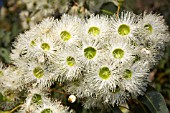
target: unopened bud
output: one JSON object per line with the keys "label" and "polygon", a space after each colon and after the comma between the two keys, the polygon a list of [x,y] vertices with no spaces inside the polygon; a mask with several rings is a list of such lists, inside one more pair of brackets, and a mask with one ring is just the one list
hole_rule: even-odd
{"label": "unopened bud", "polygon": [[76,100],[76,96],[72,95],[70,95],[68,99],[68,100],[70,103],[74,103]]}

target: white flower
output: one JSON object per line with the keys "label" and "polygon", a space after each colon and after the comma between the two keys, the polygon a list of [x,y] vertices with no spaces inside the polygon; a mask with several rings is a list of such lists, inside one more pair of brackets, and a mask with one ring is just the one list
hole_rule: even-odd
{"label": "white flower", "polygon": [[129,93],[133,96],[135,96],[142,95],[146,89],[148,82],[149,71],[150,67],[149,66],[149,62],[145,61],[146,62],[140,61],[137,62],[131,66],[130,65],[124,68],[121,73],[122,77],[121,85],[120,87],[128,91],[128,93]]}
{"label": "white flower", "polygon": [[93,40],[93,36],[88,35],[84,35],[82,38],[82,46],[78,47],[78,56],[79,54],[78,58],[80,62],[81,61],[84,66],[85,68],[86,66],[86,69],[93,65],[98,64],[103,57],[103,53],[104,53],[106,49],[104,41],[100,40],[100,36],[96,36],[95,40],[94,38]]}
{"label": "white flower", "polygon": [[58,48],[56,43],[57,43],[55,40],[45,36],[46,37],[42,37],[34,41],[35,45],[33,48],[34,49],[33,51],[28,53],[29,55],[29,57],[38,59],[39,57],[44,56],[45,59],[52,59],[52,56],[53,58],[56,54],[57,48]]}
{"label": "white flower", "polygon": [[[24,34],[19,35],[16,42],[15,41],[13,45],[15,49],[12,50],[11,58],[17,65],[17,61],[21,59],[26,59],[24,60],[33,59],[39,59],[39,57],[44,57],[45,61],[47,59],[51,59],[52,57],[56,55],[56,51],[58,47],[57,44],[57,43],[53,36],[40,34],[38,33],[44,32],[48,32],[46,31],[50,29],[50,22],[49,25],[45,27],[46,26],[41,27],[41,23],[39,26],[40,30],[36,29],[37,27],[31,28],[33,29],[29,31]],[[45,22],[49,20],[49,19],[43,21],[42,26],[44,23]]]}
{"label": "white flower", "polygon": [[108,61],[104,61],[100,63],[97,65],[93,66],[89,72],[84,72],[85,74],[84,80],[86,85],[87,86],[92,90],[91,92],[96,94],[97,95],[104,95],[111,90],[112,91],[116,89],[116,85],[119,84],[119,78],[120,76],[116,73],[118,73],[118,69],[117,69],[115,64],[110,60],[108,58]]}
{"label": "white flower", "polygon": [[123,11],[125,12],[121,12],[120,17],[113,16],[111,19],[110,23],[111,25],[111,29],[110,29],[113,35],[117,37],[120,37],[129,39],[134,40],[135,37],[134,36],[135,31],[137,27],[137,24],[136,24],[138,20],[138,17],[134,14],[131,12],[127,12]]}
{"label": "white flower", "polygon": [[44,87],[42,91],[42,88],[41,90],[38,88],[33,88],[28,90],[28,95],[25,101],[25,102],[21,107],[19,112],[22,113],[28,112],[32,112],[36,110],[37,106],[39,106],[43,104],[43,100],[47,99],[47,97],[45,97],[49,94],[48,93],[44,91],[45,90]]}
{"label": "white flower", "polygon": [[96,15],[98,16],[91,15],[90,18],[89,17],[86,21],[86,23],[84,23],[83,32],[85,35],[89,35],[87,34],[94,36],[94,37],[98,35],[104,36],[100,38],[106,38],[110,32],[109,29],[110,31],[109,21],[108,17],[104,16],[102,16]]}
{"label": "white flower", "polygon": [[[165,25],[165,20],[162,18],[164,17],[156,14],[153,14],[144,12],[143,17],[144,18],[140,19],[139,23],[138,23],[140,28],[140,32],[145,33],[145,35],[150,36],[151,39],[153,35],[162,34],[166,33],[168,30],[168,26]],[[158,38],[162,38],[163,41],[164,37],[156,37]]]}
{"label": "white flower", "polygon": [[61,18],[61,20],[55,22],[58,24],[55,26],[54,32],[56,33],[56,37],[55,35],[57,41],[59,42],[59,46],[62,46],[60,47],[65,46],[63,47],[68,46],[73,46],[79,44],[80,37],[81,38],[82,38],[81,34],[82,30],[81,31],[82,20],[79,18],[75,16],[65,15],[64,14]]}
{"label": "white flower", "polygon": [[49,66],[52,64],[48,64],[46,61],[46,64],[38,63],[36,61],[32,60],[33,61],[23,62],[21,63],[18,68],[22,70],[23,70],[22,77],[22,81],[24,84],[33,83],[38,87],[42,88],[43,87],[47,87],[51,86],[51,85],[53,82],[54,75],[52,66]]}
{"label": "white flower", "polygon": [[[157,47],[160,48],[164,48],[165,43],[169,41],[170,38],[169,37],[168,28],[166,24],[165,26],[165,21],[162,16],[161,16],[157,14],[148,13],[144,12],[143,16],[138,23],[138,28],[136,32],[136,34],[140,40],[139,43],[143,45],[147,45],[144,47],[147,48],[147,46],[148,42],[152,43],[149,48],[151,49],[151,52],[153,52],[153,48]],[[158,49],[155,49],[155,53],[157,50]],[[158,54],[159,50],[158,52],[155,54]]]}
{"label": "white flower", "polygon": [[110,37],[109,45],[107,46],[108,48],[107,54],[109,58],[113,59],[114,63],[125,64],[133,62],[135,57],[133,56],[137,54],[139,49],[136,47],[132,45],[131,44],[128,40],[129,39],[124,39],[120,38]]}
{"label": "white flower", "polygon": [[57,68],[55,72],[56,74],[56,79],[60,81],[67,80],[71,81],[80,77],[81,76],[82,76],[83,65],[82,64],[78,57],[79,57],[79,56],[75,48],[73,47],[69,48],[64,48],[58,51],[58,55],[52,60],[56,63],[57,67]]}

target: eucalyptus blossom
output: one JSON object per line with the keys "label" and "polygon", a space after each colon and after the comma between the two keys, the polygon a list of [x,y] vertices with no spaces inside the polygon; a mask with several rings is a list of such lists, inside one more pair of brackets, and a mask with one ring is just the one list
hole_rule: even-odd
{"label": "eucalyptus blossom", "polygon": [[[131,98],[136,98],[140,95],[143,95],[150,80],[148,80],[150,69],[158,62],[162,55],[162,51],[165,45],[169,40],[169,33],[166,33],[168,29],[164,22],[164,20],[161,16],[150,13],[149,14],[145,13],[143,15],[139,16],[131,12],[123,11],[118,18],[116,15],[110,17],[102,16],[96,15],[98,16],[91,15],[89,18],[83,19],[76,16],[68,15],[64,14],[61,19],[47,18],[40,23],[24,33],[19,35],[13,45],[14,49],[12,49],[11,58],[14,65],[12,70],[4,67],[2,63],[0,63],[0,76],[3,80],[0,80],[0,85],[8,90],[8,86],[12,86],[12,90],[16,89],[20,89],[28,87],[33,87],[29,89],[30,93],[24,105],[27,106],[21,110],[34,110],[35,113],[41,113],[52,112],[54,113],[61,112],[65,113],[66,108],[63,108],[58,112],[59,104],[54,104],[58,101],[51,101],[46,95],[41,92],[44,88],[48,88],[55,82],[63,83],[66,85],[62,88],[71,95],[68,100],[72,103],[79,99],[85,100],[83,104],[86,108],[111,105],[118,105],[126,103],[127,100]],[[33,101],[39,102],[41,101],[40,105],[38,105]],[[35,97],[40,100],[34,100],[34,95]],[[32,100],[35,104],[30,104]],[[6,75],[8,71],[9,75]],[[7,77],[9,80],[7,83]]]}

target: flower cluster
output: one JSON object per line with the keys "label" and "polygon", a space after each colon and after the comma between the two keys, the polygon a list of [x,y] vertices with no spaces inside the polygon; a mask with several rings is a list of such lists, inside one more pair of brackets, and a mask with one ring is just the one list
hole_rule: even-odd
{"label": "flower cluster", "polygon": [[[86,108],[95,107],[99,107],[103,105],[113,104],[112,105],[125,103],[130,98],[135,98],[139,95],[141,95],[145,92],[148,82],[149,82],[148,77],[150,70],[159,60],[162,55],[161,51],[169,40],[169,35],[167,31],[168,29],[164,22],[164,19],[158,15],[149,13],[145,13],[139,16],[132,13],[133,12],[125,12],[121,12],[120,17],[115,16],[109,17],[96,15],[98,16],[91,15],[89,18],[83,19],[76,16],[63,15],[60,20],[55,20],[52,18],[46,18],[39,24],[24,33],[19,35],[13,45],[14,49],[12,49],[11,59],[14,66],[5,68],[1,65],[0,70],[1,79],[0,84],[4,89],[17,90],[21,90],[24,88],[33,87],[29,89],[30,93],[23,108],[35,111],[42,111],[42,109],[53,110],[55,105],[54,102],[50,103],[46,96],[47,94],[41,92],[44,88],[49,87],[56,81],[66,84],[65,89],[67,93],[72,94],[79,98],[83,98],[84,102],[83,103]],[[39,100],[44,101],[45,105],[41,105],[38,108],[31,104],[31,100],[39,103]],[[34,95],[38,100],[34,100]]]}

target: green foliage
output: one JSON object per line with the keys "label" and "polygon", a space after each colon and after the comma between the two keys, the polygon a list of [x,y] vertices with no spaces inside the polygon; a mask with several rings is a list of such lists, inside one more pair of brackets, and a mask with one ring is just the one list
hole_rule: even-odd
{"label": "green foliage", "polygon": [[160,93],[151,87],[148,87],[147,91],[146,92],[143,96],[139,96],[139,101],[140,101],[148,107],[152,113],[168,113],[168,107],[167,109],[165,101],[162,95],[160,94],[162,93]]}
{"label": "green foliage", "polygon": [[110,16],[114,14],[117,10],[117,6],[113,3],[109,2],[110,3],[106,3],[102,5],[100,12],[100,14],[109,15]]}

